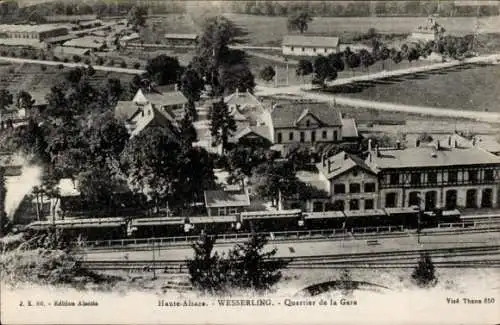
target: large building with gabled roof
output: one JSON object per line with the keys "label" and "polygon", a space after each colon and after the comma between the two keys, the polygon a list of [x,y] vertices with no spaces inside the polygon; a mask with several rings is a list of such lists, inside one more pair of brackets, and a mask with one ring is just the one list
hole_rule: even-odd
{"label": "large building with gabled roof", "polygon": [[340,53],[340,43],[338,37],[320,36],[296,35],[286,35],[282,42],[282,49],[283,55],[302,56],[314,56],[321,55],[326,56],[333,53]]}

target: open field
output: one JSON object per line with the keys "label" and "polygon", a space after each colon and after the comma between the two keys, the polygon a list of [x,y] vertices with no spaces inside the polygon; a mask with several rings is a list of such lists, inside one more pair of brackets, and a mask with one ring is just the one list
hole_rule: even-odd
{"label": "open field", "polygon": [[393,81],[388,80],[362,83],[334,90],[339,94],[356,98],[410,105],[419,105],[433,107],[496,112],[500,112],[500,108],[498,104],[500,100],[500,65],[472,67],[467,69],[459,68],[440,73],[422,74],[412,78],[399,78]]}
{"label": "open field", "polygon": [[[364,33],[370,28],[374,28],[378,31],[384,33],[411,33],[417,26],[426,22],[426,17],[354,17],[350,18],[316,17],[309,26],[308,32],[312,33],[336,35],[342,37],[344,33]],[[225,16],[248,31],[248,40],[250,44],[279,44],[283,36],[288,33],[286,26],[286,17],[255,16],[251,15],[232,14],[226,14]],[[475,17],[443,17],[438,20],[446,29],[448,33],[453,34],[460,35],[472,33],[475,27],[476,21]],[[500,31],[500,21],[499,17],[484,17],[479,19],[480,29],[481,33],[495,33]]]}

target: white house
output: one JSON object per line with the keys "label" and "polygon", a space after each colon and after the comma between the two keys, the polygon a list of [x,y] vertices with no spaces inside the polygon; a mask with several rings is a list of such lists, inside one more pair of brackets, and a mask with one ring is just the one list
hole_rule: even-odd
{"label": "white house", "polygon": [[286,35],[283,40],[282,47],[283,55],[308,56],[324,55],[325,56],[332,53],[340,53],[339,37],[310,36],[296,35]]}

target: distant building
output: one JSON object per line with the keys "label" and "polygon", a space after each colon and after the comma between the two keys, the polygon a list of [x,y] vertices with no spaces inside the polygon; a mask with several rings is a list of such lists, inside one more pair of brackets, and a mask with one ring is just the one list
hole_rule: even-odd
{"label": "distant building", "polygon": [[218,216],[235,215],[244,211],[250,206],[250,199],[247,190],[238,190],[234,191],[228,190],[213,190],[204,192],[205,204],[207,211],[209,217]]}
{"label": "distant building", "polygon": [[91,50],[86,48],[81,48],[66,46],[58,46],[53,49],[53,51],[54,55],[71,56],[77,55],[80,56],[86,56],[90,55]]}
{"label": "distant building", "polygon": [[0,25],[0,39],[4,38],[5,39],[32,40],[42,41],[48,38],[60,36],[69,34],[67,28],[55,25]]}
{"label": "distant building", "polygon": [[435,41],[444,35],[445,30],[444,27],[437,23],[434,17],[430,17],[425,24],[417,27],[410,35],[409,40],[415,42],[423,42],[425,43],[431,41]]}
{"label": "distant building", "polygon": [[332,53],[339,53],[340,49],[339,38],[337,37],[311,36],[297,35],[288,35],[283,38],[282,47],[283,55],[306,56],[312,56],[323,55],[325,56]]}
{"label": "distant building", "polygon": [[360,138],[355,120],[342,118],[341,113],[331,105],[327,103],[305,102],[296,102],[284,104],[276,104],[272,110],[271,116],[273,125],[273,139],[275,144],[283,144],[287,145],[301,143],[307,144],[326,143],[338,143],[348,141],[358,141]]}
{"label": "distant building", "polygon": [[83,36],[85,37],[77,38],[68,41],[63,44],[64,47],[70,47],[77,48],[88,49],[92,51],[99,51],[103,50],[106,46],[107,45],[106,40],[106,38],[93,36]]}
{"label": "distant building", "polygon": [[98,20],[97,19],[97,15],[53,15],[49,16],[44,16],[45,21],[49,22],[50,23],[75,23]]}
{"label": "distant building", "polygon": [[169,45],[191,45],[193,46],[197,44],[198,40],[198,35],[194,34],[165,34],[164,38],[165,38],[166,43]]}

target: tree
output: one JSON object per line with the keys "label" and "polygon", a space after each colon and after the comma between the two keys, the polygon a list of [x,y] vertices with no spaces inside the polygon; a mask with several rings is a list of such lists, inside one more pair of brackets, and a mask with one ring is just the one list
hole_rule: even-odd
{"label": "tree", "polygon": [[181,147],[183,151],[185,151],[191,148],[193,142],[197,141],[197,137],[196,130],[193,125],[192,120],[192,119],[189,114],[185,114],[183,118],[180,122]]}
{"label": "tree", "polygon": [[16,100],[17,108],[20,109],[24,109],[27,113],[32,109],[35,102],[35,100],[33,100],[31,95],[27,92],[23,90],[17,94]]}
{"label": "tree", "polygon": [[215,244],[215,236],[202,235],[198,241],[193,244],[194,254],[194,258],[188,261],[188,268],[191,282],[195,288],[205,293],[212,294],[228,294],[232,289],[247,290],[253,290],[259,293],[269,292],[275,284],[279,282],[282,276],[281,270],[289,263],[284,260],[274,258],[277,252],[276,248],[266,252],[263,250],[268,241],[264,236],[252,235],[246,244],[238,244],[226,254],[220,255],[217,252],[213,253],[213,249]]}
{"label": "tree", "polygon": [[156,84],[161,85],[176,83],[182,71],[182,69],[177,58],[170,57],[164,54],[162,54],[147,62],[146,69],[147,73]]}
{"label": "tree", "polygon": [[146,7],[140,6],[135,6],[131,8],[132,9],[128,12],[127,19],[127,26],[132,26],[134,30],[138,31],[139,26],[140,27],[144,27],[146,23],[147,11]]}
{"label": "tree", "polygon": [[108,78],[106,85],[106,90],[109,97],[109,99],[112,104],[111,106],[115,106],[118,101],[121,97],[124,91],[124,89],[121,83],[120,79],[114,78]]}
{"label": "tree", "polygon": [[313,64],[308,60],[303,59],[299,60],[296,70],[296,75],[304,77],[313,73]]}
{"label": "tree", "polygon": [[130,140],[122,153],[122,168],[124,172],[129,178],[130,184],[135,191],[145,194],[154,204],[157,212],[161,206],[168,202],[177,179],[177,167],[180,150],[179,145],[171,140],[169,133],[164,129],[160,127],[152,127],[145,130]]}
{"label": "tree", "polygon": [[275,77],[276,73],[273,67],[271,66],[265,66],[260,72],[260,78],[267,82],[271,81]]}
{"label": "tree", "polygon": [[313,82],[320,84],[323,88],[325,85],[325,81],[331,80],[337,78],[337,71],[326,57],[318,56],[314,62],[314,69],[315,77]]}
{"label": "tree", "polygon": [[419,59],[420,55],[420,53],[416,48],[412,48],[408,53],[407,58],[410,63]]}
{"label": "tree", "polygon": [[348,67],[352,70],[354,76],[354,69],[360,66],[361,62],[360,56],[359,55],[355,53],[350,53],[346,58],[346,63]]}
{"label": "tree", "polygon": [[435,270],[430,255],[427,253],[422,253],[419,260],[418,264],[414,270],[412,274],[413,279],[419,287],[431,287],[437,285],[437,279],[435,275]]}
{"label": "tree", "polygon": [[360,62],[362,66],[366,69],[367,69],[372,65],[375,63],[373,56],[367,50],[363,49],[362,49],[359,54]]}
{"label": "tree", "polygon": [[399,64],[403,59],[403,57],[401,51],[397,51],[397,50],[393,48],[391,51],[391,59],[392,59],[394,63]]}
{"label": "tree", "polygon": [[212,104],[209,114],[211,134],[214,140],[214,145],[222,144],[222,152],[224,153],[227,146],[228,140],[232,133],[237,130],[236,123],[233,117],[230,113],[227,104],[221,98],[221,100]]}
{"label": "tree", "polygon": [[231,93],[237,90],[241,92],[249,91],[249,92],[253,93],[255,86],[255,78],[250,69],[247,65],[241,64],[236,65],[227,65],[223,66],[220,70],[219,77],[219,84],[221,87],[221,92],[227,93]]}
{"label": "tree", "polygon": [[339,53],[332,53],[327,56],[327,57],[330,62],[330,63],[335,70],[338,71],[343,71],[345,67],[344,62],[342,59],[342,55]]}
{"label": "tree", "polygon": [[185,70],[180,79],[180,89],[187,99],[193,103],[200,100],[200,95],[204,88],[204,84],[203,80],[197,72],[193,68],[189,68]]}
{"label": "tree", "polygon": [[313,21],[313,18],[308,11],[298,11],[293,13],[288,17],[287,23],[287,27],[289,31],[298,30],[301,34],[307,31],[309,23]]}
{"label": "tree", "polygon": [[9,107],[9,106],[13,104],[13,96],[8,89],[0,89],[0,113],[6,111]]}

